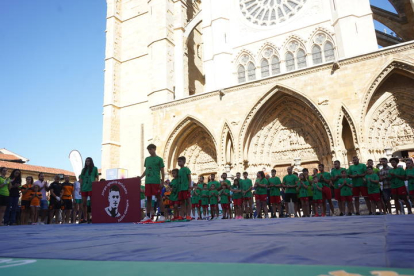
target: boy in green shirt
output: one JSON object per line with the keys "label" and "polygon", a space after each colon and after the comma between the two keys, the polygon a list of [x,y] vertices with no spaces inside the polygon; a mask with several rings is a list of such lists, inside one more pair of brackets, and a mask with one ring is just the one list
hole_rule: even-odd
{"label": "boy in green shirt", "polygon": [[232,196],[235,212],[235,219],[243,219],[242,214],[242,192],[239,179],[235,178],[237,179],[234,179],[234,183],[231,188]]}
{"label": "boy in green shirt", "polygon": [[272,168],[271,173],[271,179],[270,177],[268,181],[269,181],[270,195],[270,202],[272,210],[273,215],[272,218],[276,218],[276,208],[278,208],[279,214],[279,218],[282,217],[282,210],[280,194],[280,189],[282,185],[280,178],[276,176],[276,170]]}
{"label": "boy in green shirt", "polygon": [[171,204],[173,207],[174,216],[172,220],[172,221],[183,220],[182,214],[180,214],[179,205],[180,207],[180,202],[178,198],[179,191],[179,187],[178,174],[179,170],[177,169],[173,169],[172,171],[172,175],[173,179],[170,184],[171,188],[171,193],[169,197],[170,202],[171,200]]}
{"label": "boy in green shirt", "polygon": [[[210,190],[211,191],[214,184],[214,186],[216,191],[219,191],[221,188],[221,186],[219,182],[215,180],[215,174],[211,174],[210,179],[210,181],[208,183],[208,190]],[[217,203],[215,208],[216,208],[215,212],[217,215],[218,217],[219,211],[219,207]]]}
{"label": "boy in green shirt", "polygon": [[411,206],[408,201],[407,194],[407,189],[404,182],[406,178],[406,174],[403,168],[402,167],[398,167],[399,159],[397,158],[392,158],[391,157],[390,162],[392,166],[392,169],[389,169],[389,173],[391,185],[391,190],[392,196],[395,202],[396,202],[395,207],[396,205],[396,214],[398,215],[400,212],[400,204],[398,204],[398,200],[403,200],[406,205],[409,214],[411,214],[412,213]]}
{"label": "boy in green shirt", "polygon": [[341,195],[343,204],[343,210],[345,213],[345,204],[347,205],[348,211],[348,216],[352,216],[353,211],[354,213],[353,206],[353,198],[352,187],[353,187],[352,183],[352,179],[348,178],[346,177],[348,177],[346,169],[341,170],[341,177],[338,181],[338,186],[341,191]]}
{"label": "boy in green shirt", "polygon": [[290,214],[288,205],[291,200],[294,204],[294,214],[297,214],[298,212],[297,196],[297,192],[296,190],[299,179],[294,173],[293,175],[293,170],[292,166],[287,168],[288,175],[284,176],[283,181],[283,186],[285,189],[285,205],[286,215]]}
{"label": "boy in green shirt", "polygon": [[184,208],[184,219],[189,220],[191,220],[191,203],[190,196],[191,198],[190,192],[191,186],[190,188],[191,180],[191,172],[189,168],[185,167],[186,159],[184,156],[180,156],[177,161],[180,168],[178,173],[179,185],[180,186],[179,193],[179,199],[181,202],[182,208]]}
{"label": "boy in green shirt", "polygon": [[229,217],[229,211],[230,207],[229,200],[230,191],[225,181],[222,181],[221,184],[221,189],[219,193],[220,198],[220,202],[223,210],[223,215],[222,219],[228,219]]}
{"label": "boy in green shirt", "polygon": [[328,201],[330,208],[330,215],[333,216],[334,212],[334,207],[332,202],[332,198],[331,185],[332,187],[331,175],[329,172],[325,172],[324,169],[324,164],[319,164],[318,166],[319,172],[318,176],[319,180],[323,185],[323,189],[322,193],[323,199],[322,197],[323,203],[322,202],[323,213],[326,214],[326,201]]}
{"label": "boy in green shirt", "polygon": [[[204,217],[207,217],[208,213],[208,209],[209,201],[210,191],[208,189],[208,184],[204,184],[203,187],[203,189],[201,191],[201,206],[203,209],[203,213]],[[214,187],[214,184],[213,185]]]}
{"label": "boy in green shirt", "polygon": [[202,220],[200,206],[199,202],[201,199],[201,189],[200,191],[198,185],[194,185],[192,188],[191,195],[192,211],[192,215],[193,215],[192,219],[195,219],[196,215],[196,208],[198,212],[198,216],[197,220]]}
{"label": "boy in green shirt", "polygon": [[406,178],[408,181],[408,185],[409,195],[411,199],[412,202],[414,202],[414,167],[412,159],[407,159],[406,162],[406,169],[405,174],[406,172]]}
{"label": "boy in green shirt", "polygon": [[[313,177],[313,183],[312,185],[313,189],[313,196],[315,217],[319,217],[319,209],[322,209],[322,200],[323,196],[322,195],[323,185],[319,180],[317,176]],[[326,213],[322,213],[323,218],[325,214]]]}
{"label": "boy in green shirt", "polygon": [[307,179],[305,177],[305,173],[304,175],[303,173],[299,175],[298,189],[299,191],[299,197],[301,201],[303,212],[303,216],[305,217],[309,217],[310,214],[309,209],[308,189],[309,183]]}
{"label": "boy in green shirt", "polygon": [[370,214],[374,214],[376,213],[376,209],[377,205],[381,213],[385,212],[380,195],[379,181],[379,177],[378,175],[373,173],[373,169],[370,167],[367,168],[367,173],[365,176],[364,180],[366,181],[368,190],[369,198],[371,202],[371,207]]}
{"label": "boy in green shirt", "polygon": [[243,199],[243,207],[244,211],[246,214],[246,218],[249,219],[253,218],[253,198],[252,191],[253,185],[251,179],[248,178],[248,172],[243,172],[243,178],[241,183]]}
{"label": "boy in green shirt", "polygon": [[359,162],[359,158],[355,155],[353,158],[353,165],[350,166],[348,170],[349,176],[352,180],[353,186],[353,196],[355,199],[354,204],[355,202],[355,207],[356,215],[360,215],[359,204],[359,196],[363,196],[367,206],[368,210],[371,210],[371,206],[370,201],[368,197],[368,190],[366,184],[364,184],[364,179],[366,172],[366,165]]}
{"label": "boy in green shirt", "polygon": [[216,216],[218,219],[219,214],[218,209],[218,192],[215,186],[215,184],[212,184],[211,187],[212,188],[209,192],[210,205],[211,213],[211,220],[215,218]]}
{"label": "boy in green shirt", "polygon": [[145,170],[139,178],[142,179],[145,175],[145,195],[147,199],[146,213],[146,217],[140,222],[146,223],[151,222],[151,216],[156,213],[156,210],[152,210],[151,201],[152,203],[152,196],[156,197],[161,210],[161,216],[158,217],[158,222],[165,221],[164,212],[164,208],[163,203],[161,197],[161,190],[163,186],[165,176],[164,169],[164,163],[163,159],[156,154],[156,146],[153,144],[149,144],[147,149],[150,155],[149,157],[146,157],[144,164]]}
{"label": "boy in green shirt", "polygon": [[345,212],[343,205],[344,205],[341,195],[341,190],[338,186],[338,182],[341,177],[341,173],[344,168],[341,168],[340,165],[340,161],[336,160],[335,162],[334,160],[334,167],[331,171],[331,180],[333,184],[334,188],[334,196],[337,201],[338,201],[338,205],[340,212],[340,216],[343,216]]}

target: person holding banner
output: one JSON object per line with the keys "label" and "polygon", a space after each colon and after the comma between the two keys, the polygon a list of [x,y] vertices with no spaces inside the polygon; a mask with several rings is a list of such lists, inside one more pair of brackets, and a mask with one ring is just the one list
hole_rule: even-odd
{"label": "person holding banner", "polygon": [[155,209],[152,213],[151,201],[152,203],[152,196],[156,197],[161,210],[161,216],[158,217],[158,222],[165,221],[164,212],[164,206],[161,197],[161,190],[163,186],[165,176],[164,167],[164,163],[163,159],[156,154],[156,146],[153,144],[149,144],[147,148],[150,155],[149,157],[146,157],[144,164],[145,170],[139,178],[142,179],[145,175],[145,195],[147,199],[146,210],[146,217],[141,220],[141,222],[151,222],[151,215],[156,213]]}
{"label": "person holding banner", "polygon": [[88,197],[92,198],[92,182],[97,181],[99,176],[97,167],[94,166],[94,163],[92,158],[91,157],[87,157],[85,161],[85,165],[79,178],[80,180],[81,188],[82,202],[82,206],[84,218],[84,220],[88,220],[88,210],[87,205]]}

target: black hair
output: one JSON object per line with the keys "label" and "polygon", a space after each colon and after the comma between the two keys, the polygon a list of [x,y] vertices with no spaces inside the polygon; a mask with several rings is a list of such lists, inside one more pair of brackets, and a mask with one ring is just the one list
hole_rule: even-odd
{"label": "black hair", "polygon": [[308,172],[310,171],[306,168],[305,168],[301,171],[304,172]]}
{"label": "black hair", "polygon": [[118,186],[116,185],[112,185],[109,190],[109,192],[115,191],[116,192],[120,192],[120,190]]}
{"label": "black hair", "polygon": [[338,163],[340,164],[342,163],[338,160],[335,160],[334,163]]}
{"label": "black hair", "polygon": [[259,176],[260,174],[261,179],[265,178],[265,175],[263,171],[258,171]]}
{"label": "black hair", "polygon": [[174,169],[170,172],[173,173],[175,172],[178,176],[179,169],[178,171],[178,169]]}
{"label": "black hair", "polygon": [[[11,180],[13,177],[15,182],[16,183],[20,183],[20,184],[22,183],[21,176],[21,171],[18,169],[14,169],[10,175]],[[14,178],[14,175],[16,171],[20,172],[19,176],[16,178]]]}
{"label": "black hair", "polygon": [[317,166],[320,166],[324,168],[324,164],[321,163]]}
{"label": "black hair", "polygon": [[38,178],[40,178],[41,175],[45,173],[41,172],[38,174]]}
{"label": "black hair", "polygon": [[[91,174],[94,167],[94,163],[92,158],[91,157],[87,157],[85,160],[85,164],[81,174],[84,175],[86,173],[86,169],[88,169],[89,173],[90,174]],[[88,166],[87,168],[86,162],[89,158],[90,162],[89,168]]]}
{"label": "black hair", "polygon": [[150,144],[147,146],[147,150],[154,149],[156,150],[156,145],[152,144]]}
{"label": "black hair", "polygon": [[248,172],[245,171],[244,173],[243,171],[243,175],[247,174],[248,176]]}
{"label": "black hair", "polygon": [[388,159],[384,157],[383,157],[379,159],[381,160],[379,161],[384,160],[387,162],[388,162]]}
{"label": "black hair", "polygon": [[390,160],[390,164],[393,160],[394,161],[398,164],[399,163],[399,159],[394,157],[395,158],[390,158],[389,162]]}
{"label": "black hair", "polygon": [[178,161],[180,161],[180,160],[184,162],[186,162],[186,157],[182,156],[180,156],[179,158],[178,156]]}
{"label": "black hair", "polygon": [[276,174],[276,170],[274,169],[272,169],[271,172],[275,172]]}
{"label": "black hair", "polygon": [[235,179],[234,180],[234,184],[235,186],[237,181],[237,186],[240,186],[239,180],[237,178]]}

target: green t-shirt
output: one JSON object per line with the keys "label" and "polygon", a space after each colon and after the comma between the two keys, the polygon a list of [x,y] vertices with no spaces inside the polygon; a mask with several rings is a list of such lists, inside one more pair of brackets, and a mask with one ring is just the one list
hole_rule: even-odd
{"label": "green t-shirt", "polygon": [[202,190],[204,185],[204,183],[198,183],[197,185],[198,189]]}
{"label": "green t-shirt", "polygon": [[331,180],[331,174],[328,172],[324,172],[322,173],[318,173],[317,176],[319,180],[323,185],[325,187],[329,187],[329,183],[327,183],[323,180]]}
{"label": "green t-shirt", "polygon": [[[252,180],[248,178],[246,179],[242,179],[240,183],[241,187],[242,187],[242,191],[246,191],[252,187],[253,186],[252,181]],[[252,197],[252,192],[251,190],[245,194],[244,195],[243,197],[249,198],[247,197]]]}
{"label": "green t-shirt", "polygon": [[164,163],[162,158],[158,156],[150,156],[145,158],[144,167],[146,168],[145,173],[145,183],[148,184],[161,184],[161,169],[165,167]]}
{"label": "green t-shirt", "polygon": [[[228,198],[230,193],[229,189],[223,189],[222,191],[221,189],[220,199],[220,203],[223,204],[228,204],[229,202],[229,198]],[[223,194],[225,193],[228,194],[228,195]]]}
{"label": "green t-shirt", "polygon": [[256,188],[256,194],[259,195],[266,195],[267,193],[267,186],[269,185],[269,181],[265,178],[264,178],[260,180],[259,184],[264,185],[266,185],[266,187],[262,187],[258,186]]}
{"label": "green t-shirt", "polygon": [[140,198],[141,200],[145,199],[145,186],[143,185],[141,185]]}
{"label": "green t-shirt", "polygon": [[226,179],[227,180],[223,180],[228,186],[229,189],[231,187],[231,183],[230,180]]}
{"label": "green t-shirt", "polygon": [[213,184],[215,185],[215,189],[218,190],[220,187],[220,183],[217,181],[211,181],[208,183],[208,187],[209,191],[211,189],[211,185]]}
{"label": "green t-shirt", "polygon": [[[414,178],[407,179],[408,181],[408,187],[409,191],[413,191],[414,189]],[[414,176],[414,168],[410,169],[407,168],[405,172],[407,177],[410,176]]]}
{"label": "green t-shirt", "polygon": [[[348,174],[350,175],[365,174],[367,169],[365,164],[360,163],[357,165],[351,165],[348,170]],[[364,183],[363,177],[354,177],[353,180],[353,186],[356,187],[361,187],[366,186]]]}
{"label": "green t-shirt", "polygon": [[9,196],[9,189],[8,184],[10,181],[10,179],[8,178],[3,178],[1,175],[0,177],[0,185],[7,183],[6,184],[5,186],[4,184],[4,186],[0,188],[0,195],[5,196]]}
{"label": "green t-shirt", "polygon": [[198,204],[200,199],[201,199],[200,195],[200,191],[197,187],[197,194],[199,195],[196,195],[196,191],[193,189],[191,192],[191,203],[194,204]]}
{"label": "green t-shirt", "polygon": [[179,187],[179,182],[177,178],[171,181],[170,185],[172,189],[171,193],[169,197],[170,201],[178,201]]}
{"label": "green t-shirt", "polygon": [[[307,181],[303,181],[303,183],[300,181],[299,180],[298,186],[300,187],[299,190],[299,197],[301,198],[308,197],[308,192],[309,182]],[[304,185],[308,186],[305,189]]]}
{"label": "green t-shirt", "polygon": [[99,175],[98,173],[98,169],[95,167],[93,167],[92,171],[90,174],[89,169],[83,169],[81,174],[80,177],[82,180],[81,191],[83,192],[87,192],[92,191],[92,184]]}
{"label": "green t-shirt", "polygon": [[210,204],[217,205],[218,203],[218,192],[217,190],[213,190],[211,191],[210,192]]}
{"label": "green t-shirt", "polygon": [[346,183],[352,185],[352,179],[350,178],[340,178],[338,181],[338,186],[340,187],[341,191],[340,195],[343,196],[351,196],[353,195],[352,191],[352,187],[350,187],[346,185],[344,185],[345,179],[346,181]]}
{"label": "green t-shirt", "polygon": [[[232,197],[234,199],[241,199],[242,197],[242,193],[240,192],[233,192]],[[241,188],[236,186],[237,185],[233,185],[230,187],[234,190],[241,190]]]}
{"label": "green t-shirt", "polygon": [[178,174],[179,183],[180,187],[180,191],[188,191],[190,184],[188,179],[188,175],[191,175],[191,172],[189,168],[187,167],[181,167]]}
{"label": "green t-shirt", "polygon": [[[344,168],[341,168],[337,169],[333,168],[331,171],[331,178],[333,181],[334,187],[336,189],[340,188],[338,186],[338,182],[341,177],[341,173]],[[333,179],[338,176],[340,177],[336,179],[337,180],[334,180]]]}
{"label": "green t-shirt", "polygon": [[323,188],[323,184],[320,182],[316,183],[314,183],[312,184],[313,188],[313,200],[322,200],[322,191],[318,190],[317,187],[322,188]]}
{"label": "green t-shirt", "polygon": [[[312,185],[309,185],[308,188],[308,197],[313,197],[313,190]],[[312,182],[313,180],[313,176],[308,176],[308,181],[310,184],[314,182]]]}
{"label": "green t-shirt", "polygon": [[[270,187],[270,196],[280,196],[280,188],[278,187]],[[280,185],[281,183],[281,181],[279,177],[273,177],[269,179],[269,185]]]}
{"label": "green t-shirt", "polygon": [[288,175],[284,176],[283,181],[284,184],[288,186],[292,186],[295,185],[295,187],[287,188],[286,187],[285,193],[296,193],[296,182],[300,181],[299,180],[299,179],[296,175],[292,174],[290,175]]}
{"label": "green t-shirt", "polygon": [[202,190],[201,193],[201,204],[203,205],[207,205],[209,204],[209,200],[210,192],[207,190]]}
{"label": "green t-shirt", "polygon": [[368,175],[368,173],[365,177],[367,183],[366,183],[368,188],[368,192],[369,194],[373,194],[380,193],[380,189],[378,183],[371,182],[371,180],[377,181],[379,180],[379,176],[378,175],[373,173],[374,174]]}
{"label": "green t-shirt", "polygon": [[[401,179],[397,177],[393,176],[390,175],[391,183],[391,188],[397,188],[402,187],[405,185],[404,180]],[[403,168],[399,167],[395,168],[389,169],[389,174],[393,173],[394,174],[400,176],[405,176],[405,172]]]}

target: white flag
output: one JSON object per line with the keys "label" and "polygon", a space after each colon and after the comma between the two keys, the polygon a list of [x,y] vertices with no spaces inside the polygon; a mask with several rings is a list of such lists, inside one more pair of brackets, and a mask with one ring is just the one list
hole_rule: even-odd
{"label": "white flag", "polygon": [[74,172],[77,180],[79,181],[79,176],[81,173],[83,166],[82,156],[81,156],[80,152],[76,150],[72,150],[69,155],[69,158]]}

